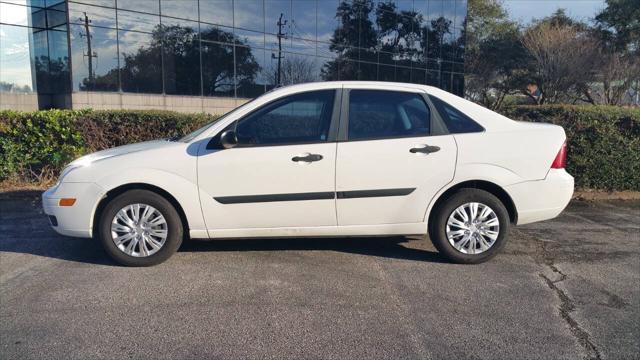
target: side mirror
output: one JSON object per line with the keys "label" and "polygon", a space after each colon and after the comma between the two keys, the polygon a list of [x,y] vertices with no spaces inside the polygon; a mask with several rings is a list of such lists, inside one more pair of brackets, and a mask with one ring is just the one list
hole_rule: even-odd
{"label": "side mirror", "polygon": [[229,149],[234,147],[238,145],[238,140],[236,134],[233,130],[227,130],[222,133],[220,137],[220,143],[221,147],[225,149]]}

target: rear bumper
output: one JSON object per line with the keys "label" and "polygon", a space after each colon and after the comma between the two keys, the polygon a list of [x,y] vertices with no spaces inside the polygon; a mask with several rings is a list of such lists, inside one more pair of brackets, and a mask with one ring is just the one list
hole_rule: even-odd
{"label": "rear bumper", "polygon": [[573,194],[574,188],[574,178],[563,169],[551,169],[545,179],[536,181],[529,181],[505,187],[505,189],[511,197],[515,205],[518,215],[517,225],[530,223],[554,218],[560,214],[568,204]]}
{"label": "rear bumper", "polygon": [[[49,189],[43,193],[42,198],[43,209],[46,215],[48,215],[52,228],[58,233],[67,236],[88,238],[92,236],[93,215],[97,204],[99,200],[104,194],[104,190],[99,186],[93,183],[62,183]],[[59,200],[62,198],[75,198],[76,202],[71,206],[59,206]]]}

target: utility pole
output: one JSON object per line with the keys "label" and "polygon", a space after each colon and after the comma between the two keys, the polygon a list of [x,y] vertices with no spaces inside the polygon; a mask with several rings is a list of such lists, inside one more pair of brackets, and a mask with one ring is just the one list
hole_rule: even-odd
{"label": "utility pole", "polygon": [[[278,40],[277,73],[276,77],[277,79],[276,87],[281,86],[281,61],[283,57],[282,52],[282,45],[281,43],[283,38],[286,38],[286,35],[282,31],[282,27],[287,24],[287,20],[282,20],[283,16],[282,12],[277,23],[278,27],[278,32],[277,36]],[[276,55],[272,53],[272,59],[276,59]]]}
{"label": "utility pole", "polygon": [[80,34],[81,37],[86,37],[87,41],[87,53],[83,54],[83,56],[88,58],[88,68],[89,72],[88,73],[89,81],[92,85],[94,81],[93,64],[93,58],[97,58],[97,54],[92,51],[91,39],[92,37],[89,30],[89,24],[91,21],[89,20],[86,12],[84,12],[84,19],[79,19],[84,21],[85,34]]}

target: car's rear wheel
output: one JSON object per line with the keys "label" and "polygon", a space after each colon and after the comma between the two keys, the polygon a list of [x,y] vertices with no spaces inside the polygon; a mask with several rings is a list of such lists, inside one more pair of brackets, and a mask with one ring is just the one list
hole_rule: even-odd
{"label": "car's rear wheel", "polygon": [[105,207],[100,216],[99,223],[98,235],[103,246],[108,255],[118,263],[129,266],[150,266],[163,262],[176,252],[182,242],[183,234],[182,222],[177,211],[167,199],[151,191],[137,189],[124,192],[111,200]]}
{"label": "car's rear wheel", "polygon": [[429,225],[429,234],[434,245],[442,255],[451,261],[458,263],[480,263],[488,260],[497,254],[504,246],[507,240],[509,227],[509,218],[507,210],[500,200],[489,192],[478,189],[461,189],[454,194],[437,207]]}

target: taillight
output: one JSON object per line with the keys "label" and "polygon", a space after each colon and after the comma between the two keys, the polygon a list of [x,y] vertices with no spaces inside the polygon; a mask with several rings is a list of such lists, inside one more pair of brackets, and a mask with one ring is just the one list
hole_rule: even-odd
{"label": "taillight", "polygon": [[567,147],[566,140],[562,145],[555,158],[551,166],[552,169],[562,169],[566,167],[567,155]]}

